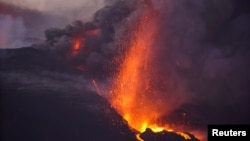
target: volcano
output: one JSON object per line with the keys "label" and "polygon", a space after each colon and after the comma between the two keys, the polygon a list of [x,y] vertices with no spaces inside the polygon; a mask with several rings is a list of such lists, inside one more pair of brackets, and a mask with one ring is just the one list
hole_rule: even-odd
{"label": "volcano", "polygon": [[14,141],[17,140],[25,140],[29,141],[34,140],[66,140],[132,140],[136,140],[133,133],[122,118],[115,111],[107,101],[92,90],[88,88],[86,80],[82,79],[80,71],[73,69],[58,62],[48,55],[36,49],[28,47],[28,48],[15,49],[11,50],[1,50],[1,55],[5,54],[1,61],[1,116],[1,139]]}
{"label": "volcano", "polygon": [[[19,34],[24,34],[23,30],[25,26],[33,25],[28,31],[37,30],[32,27],[40,27],[29,21],[29,15],[34,15],[32,10],[26,10],[18,7],[15,13],[15,5],[0,4],[3,9],[0,14],[0,29],[6,29],[0,36],[1,49],[0,54],[1,118],[1,139],[7,141],[26,140],[50,141],[54,140],[69,141],[77,141],[81,140],[92,141],[102,140],[119,141],[206,141],[206,130],[208,124],[250,124],[249,97],[250,68],[249,57],[250,14],[246,7],[250,3],[224,0],[219,2],[204,0],[199,2],[189,1],[182,2],[171,0],[167,1],[145,0],[111,0],[106,2],[104,7],[98,10],[89,21],[76,20],[62,28],[48,28],[45,32],[44,40],[32,40],[33,45],[22,47],[18,46],[14,49],[11,40],[15,43],[19,43]],[[20,30],[17,37],[11,28]],[[19,13],[23,13],[19,19]],[[38,11],[33,11],[38,15]]]}
{"label": "volcano", "polygon": [[[45,52],[29,47],[25,47],[18,49],[5,49],[0,51],[1,57],[1,98],[2,102],[1,117],[1,127],[2,131],[1,136],[3,140],[9,140],[13,141],[18,140],[63,140],[94,140],[116,140],[137,141],[136,136],[138,132],[131,128],[123,118],[116,111],[108,101],[97,93],[97,91],[88,87],[93,87],[91,79],[86,79],[80,70],[72,68],[60,62],[52,56],[49,55]],[[178,141],[186,140],[182,136],[175,134],[174,140]],[[142,136],[147,135],[149,131],[147,131]],[[166,133],[166,137],[172,137],[167,134]],[[149,136],[155,133],[151,132]],[[193,140],[196,137],[191,136]]]}

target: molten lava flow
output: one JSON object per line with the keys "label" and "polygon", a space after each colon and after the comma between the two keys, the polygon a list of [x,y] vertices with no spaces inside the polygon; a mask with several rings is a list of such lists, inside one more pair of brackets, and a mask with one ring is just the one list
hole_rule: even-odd
{"label": "molten lava flow", "polygon": [[187,140],[190,140],[191,138],[188,134],[181,132],[176,132],[177,134],[181,136]]}
{"label": "molten lava flow", "polygon": [[73,56],[79,55],[78,54],[80,50],[83,46],[83,44],[81,38],[75,38],[73,41],[73,48],[71,54]]}
{"label": "molten lava flow", "polygon": [[137,134],[136,137],[138,140],[139,141],[144,141],[140,136],[140,134]]}

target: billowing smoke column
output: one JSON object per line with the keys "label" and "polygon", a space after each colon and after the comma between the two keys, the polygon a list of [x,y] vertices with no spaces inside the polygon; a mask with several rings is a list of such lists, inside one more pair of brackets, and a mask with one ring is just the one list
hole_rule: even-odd
{"label": "billowing smoke column", "polygon": [[[250,21],[249,14],[243,5],[250,5],[247,2],[243,3],[232,1],[211,1],[203,0],[198,2],[190,1],[181,2],[179,1],[171,1],[157,2],[154,4],[163,9],[159,24],[161,31],[158,36],[154,51],[156,60],[154,61],[161,71],[160,73],[164,80],[171,80],[167,85],[168,89],[164,91],[166,98],[179,96],[185,99],[177,109],[173,113],[179,111],[179,119],[192,118],[184,122],[194,125],[213,123],[249,123],[249,120],[245,117],[249,117],[249,105],[246,99],[249,99],[249,89],[247,85],[249,85],[249,61],[245,61],[249,59],[249,36],[250,30],[248,25]],[[169,121],[177,120],[175,114],[170,114]],[[173,101],[173,105],[177,105],[179,101],[177,97],[177,103]],[[228,118],[224,117],[234,114],[235,116]],[[175,93],[180,91],[179,95]],[[184,118],[182,115],[186,115]]]}
{"label": "billowing smoke column", "polygon": [[85,22],[77,21],[63,29],[54,28],[46,30],[46,43],[34,45],[34,46],[52,53],[60,60],[84,72],[88,78],[100,80],[111,80],[110,95],[104,94],[118,111],[128,122],[134,128],[142,132],[148,127],[160,129],[173,128],[200,128],[209,123],[249,123],[249,72],[249,48],[249,12],[234,6],[237,2],[223,0],[219,2],[206,0],[194,1],[178,1],[170,0],[164,1],[134,0],[114,0],[108,2],[107,6],[96,12],[92,22]]}
{"label": "billowing smoke column", "polygon": [[68,2],[63,2],[56,0],[57,1],[41,0],[35,1],[25,0],[21,1],[15,0],[0,0],[0,27],[1,31],[0,36],[0,48],[15,48],[27,46],[31,46],[34,42],[35,43],[43,42],[44,38],[43,31],[51,27],[56,27],[61,28],[68,24],[77,19],[86,20],[91,18],[96,10],[103,6],[103,0],[95,0],[91,1],[85,0],[75,0]]}
{"label": "billowing smoke column", "polygon": [[129,37],[130,33],[135,28],[133,24],[137,24],[136,15],[139,15],[140,9],[147,4],[143,1],[132,0],[128,1],[116,1],[112,1],[105,7],[96,12],[94,16],[93,21],[89,22],[76,21],[72,24],[65,27],[65,29],[56,28],[52,28],[45,31],[46,39],[46,43],[33,45],[39,48],[50,52],[56,56],[64,62],[67,62],[68,64],[81,70],[88,74],[87,76],[101,78],[99,79],[109,76],[109,73],[114,73],[117,67],[114,67],[119,65],[114,58],[116,56],[122,55],[124,50],[127,48],[130,41],[128,40],[132,40],[132,36]]}

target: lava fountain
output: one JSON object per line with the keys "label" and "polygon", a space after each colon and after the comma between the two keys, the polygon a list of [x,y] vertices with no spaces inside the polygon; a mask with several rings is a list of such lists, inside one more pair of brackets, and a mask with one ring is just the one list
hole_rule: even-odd
{"label": "lava fountain", "polygon": [[[160,29],[158,29],[158,12],[151,7],[148,7],[139,17],[138,24],[134,26],[136,26],[136,30],[132,33],[131,37],[132,38],[129,48],[125,52],[118,72],[114,81],[114,84],[111,91],[112,98],[111,99],[111,104],[117,111],[128,123],[130,127],[141,133],[145,132],[148,128],[156,133],[165,131],[170,132],[174,131],[171,127],[165,124],[161,123],[160,118],[166,114],[165,109],[167,109],[165,102],[159,94],[163,92],[159,92],[159,87],[164,86],[165,81],[172,81],[163,79],[165,78],[160,78],[161,74],[154,75],[156,69],[154,63],[154,56],[155,42],[157,42],[157,36],[159,35]],[[188,134],[181,132],[173,132],[182,137],[187,140],[192,138]],[[140,134],[137,134],[137,140],[144,140],[140,136]]]}
{"label": "lava fountain", "polygon": [[124,56],[123,62],[121,65],[111,92],[112,92],[112,98],[111,102],[113,106],[121,114],[131,127],[135,129],[140,132],[144,132],[147,128],[151,128],[154,132],[158,132],[164,130],[164,128],[160,126],[157,120],[161,114],[158,110],[159,103],[155,103],[154,99],[150,99],[150,94],[154,94],[153,90],[150,84],[153,78],[150,74],[151,70],[150,59],[150,55],[153,48],[154,41],[156,34],[159,30],[157,30],[157,12],[153,10],[148,10],[140,17],[136,31],[133,32],[135,38],[133,39],[131,45],[127,51]]}

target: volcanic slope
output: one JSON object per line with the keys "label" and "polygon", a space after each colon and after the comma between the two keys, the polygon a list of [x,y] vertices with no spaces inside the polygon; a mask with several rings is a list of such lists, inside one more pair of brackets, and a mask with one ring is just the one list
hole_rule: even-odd
{"label": "volcanic slope", "polygon": [[1,102],[1,141],[15,141],[19,140],[32,141],[50,141],[54,140],[67,141],[91,140],[92,141],[106,140],[113,141],[117,140],[124,141],[135,141],[136,139],[134,134],[129,128],[122,118],[115,111],[105,99],[101,97],[92,89],[90,81],[82,74],[80,72],[61,63],[51,56],[42,51],[29,47],[16,49],[6,49],[0,50],[1,70],[0,68]]}

